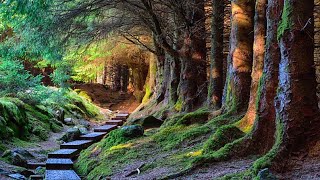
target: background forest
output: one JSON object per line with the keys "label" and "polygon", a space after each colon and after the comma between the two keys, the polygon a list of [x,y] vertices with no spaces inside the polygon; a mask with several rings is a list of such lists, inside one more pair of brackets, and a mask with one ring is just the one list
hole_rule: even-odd
{"label": "background forest", "polygon": [[[1,138],[0,152],[4,152],[11,146],[20,146],[20,141],[38,142],[50,139],[50,133],[64,131],[65,125],[59,120],[61,111],[65,113],[67,118],[90,119],[90,122],[103,122],[106,118],[101,110],[101,100],[114,94],[133,96],[139,106],[132,112],[126,125],[140,124],[146,132],[140,137],[127,137],[123,129],[114,130],[105,138],[81,153],[74,169],[85,179],[127,178],[126,169],[139,169],[139,174],[132,174],[134,178],[147,179],[153,178],[166,179],[180,178],[263,179],[318,179],[320,175],[316,173],[319,168],[320,127],[318,99],[319,65],[319,2],[308,0],[151,0],[57,0],[53,1],[37,0],[1,0],[0,5],[0,122]],[[109,92],[104,97],[90,97],[90,93],[77,88],[84,84],[91,89],[98,83]],[[12,163],[6,156],[2,156],[3,162]],[[311,164],[317,164],[310,169]]]}

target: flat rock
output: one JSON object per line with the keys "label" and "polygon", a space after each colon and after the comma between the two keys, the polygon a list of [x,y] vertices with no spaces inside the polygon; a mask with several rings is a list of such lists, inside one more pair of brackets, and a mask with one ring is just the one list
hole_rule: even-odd
{"label": "flat rock", "polygon": [[47,170],[46,173],[45,178],[48,180],[81,180],[81,178],[74,172],[76,171],[70,170]]}
{"label": "flat rock", "polygon": [[108,120],[106,123],[106,125],[114,125],[121,126],[123,124],[123,120]]}

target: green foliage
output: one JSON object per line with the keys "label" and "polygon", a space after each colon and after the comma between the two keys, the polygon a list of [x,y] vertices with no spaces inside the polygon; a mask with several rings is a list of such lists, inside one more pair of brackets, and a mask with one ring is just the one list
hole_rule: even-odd
{"label": "green foliage", "polygon": [[29,72],[25,70],[21,62],[12,60],[2,60],[1,62],[1,55],[0,57],[0,89],[3,91],[0,91],[0,96],[3,95],[10,93],[15,94],[26,91],[39,85],[41,80],[40,76],[33,77]]}

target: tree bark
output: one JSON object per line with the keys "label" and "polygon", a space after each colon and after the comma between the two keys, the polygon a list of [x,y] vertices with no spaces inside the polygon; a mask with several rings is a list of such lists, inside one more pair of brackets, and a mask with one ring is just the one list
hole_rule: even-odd
{"label": "tree bark", "polygon": [[181,110],[185,112],[189,112],[193,110],[204,102],[207,96],[206,77],[207,79],[206,68],[206,53],[205,30],[205,21],[204,0],[195,0],[194,3],[195,7],[189,10],[188,10],[186,18],[187,18],[189,23],[185,30],[183,46],[180,50],[181,62],[181,73],[179,87],[179,97],[181,101],[182,108]]}
{"label": "tree bark", "polygon": [[220,0],[212,0],[212,12],[211,39],[211,50],[210,73],[210,81],[208,89],[208,105],[214,109],[218,109],[222,106],[223,83],[223,58],[224,60],[223,51],[223,47],[224,39],[223,35],[224,31],[224,1]]}
{"label": "tree bark", "polygon": [[258,106],[256,104],[257,96],[258,94],[260,78],[262,77],[264,60],[266,36],[266,12],[267,0],[256,0],[255,12],[254,23],[254,32],[253,55],[253,62],[251,78],[251,82],[250,95],[248,107],[246,114],[239,122],[239,126],[242,131],[247,132],[251,130],[254,123],[257,117],[257,110]]}
{"label": "tree bark", "polygon": [[275,146],[278,150],[272,168],[279,169],[288,165],[288,160],[292,160],[292,156],[301,155],[301,152],[307,152],[313,140],[319,137],[319,125],[318,110],[316,92],[316,81],[313,57],[314,47],[313,34],[314,36],[313,15],[314,2],[310,0],[306,1],[294,0],[285,0],[282,14],[282,18],[278,30],[278,36],[281,53],[281,58],[279,66],[279,86],[276,104],[277,130],[276,133],[277,139]]}
{"label": "tree bark", "polygon": [[243,112],[247,109],[249,100],[251,79],[252,62],[253,44],[253,29],[254,9],[255,1],[251,0],[250,1],[240,0],[234,0],[232,2],[231,32],[230,37],[230,50],[228,58],[228,71],[227,78],[225,86],[226,89],[224,94],[225,98],[224,109],[228,111],[237,112]]}

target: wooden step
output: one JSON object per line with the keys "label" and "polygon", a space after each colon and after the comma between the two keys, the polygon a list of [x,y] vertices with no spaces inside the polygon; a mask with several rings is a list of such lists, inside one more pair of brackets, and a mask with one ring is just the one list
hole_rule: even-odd
{"label": "wooden step", "polygon": [[118,113],[117,115],[116,113],[116,117],[126,117],[126,119],[129,115],[130,114],[122,113]]}
{"label": "wooden step", "polygon": [[103,125],[105,126],[101,126],[94,129],[94,132],[107,132],[107,133],[115,129],[117,129],[117,125]]}
{"label": "wooden step", "polygon": [[127,115],[131,114],[127,111],[118,111],[118,114],[129,114]]}
{"label": "wooden step", "polygon": [[62,149],[55,151],[48,154],[48,158],[65,158],[72,159],[76,157],[79,153],[80,151],[77,149]]}
{"label": "wooden step", "polygon": [[125,122],[127,119],[123,117],[118,118],[120,117],[114,117],[110,119],[113,120],[120,120]]}
{"label": "wooden step", "polygon": [[29,178],[29,180],[43,180],[44,179],[44,175],[31,175]]}
{"label": "wooden step", "polygon": [[91,140],[95,142],[99,141],[108,133],[106,132],[92,132],[94,133],[90,133],[85,135],[80,136],[80,138],[78,139],[83,140]]}
{"label": "wooden step", "polygon": [[46,163],[44,162],[28,162],[27,164],[27,168],[30,169],[35,169],[39,167],[45,167],[46,165]]}
{"label": "wooden step", "polygon": [[45,179],[48,180],[81,180],[81,178],[74,172],[76,171],[70,170],[47,170],[45,174]]}
{"label": "wooden step", "polygon": [[46,169],[49,170],[71,170],[73,167],[73,163],[71,159],[52,158],[48,158],[50,159],[47,159],[46,164]]}
{"label": "wooden step", "polygon": [[87,148],[94,142],[90,140],[77,140],[75,141],[74,141],[66,143],[61,144],[60,147],[62,149],[77,149],[82,150]]}
{"label": "wooden step", "polygon": [[123,125],[123,120],[108,120],[108,122],[107,120],[105,124],[108,125],[115,125],[119,126]]}

